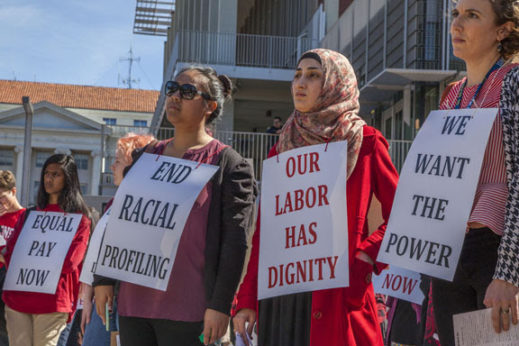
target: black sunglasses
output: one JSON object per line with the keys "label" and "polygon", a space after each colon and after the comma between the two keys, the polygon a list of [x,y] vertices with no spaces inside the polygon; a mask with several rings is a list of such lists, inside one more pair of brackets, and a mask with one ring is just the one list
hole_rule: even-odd
{"label": "black sunglasses", "polygon": [[194,85],[190,84],[185,84],[181,85],[175,81],[168,81],[165,85],[165,95],[169,96],[173,95],[178,89],[181,99],[192,100],[197,94],[202,96],[205,100],[212,100],[212,98],[209,94],[199,91]]}

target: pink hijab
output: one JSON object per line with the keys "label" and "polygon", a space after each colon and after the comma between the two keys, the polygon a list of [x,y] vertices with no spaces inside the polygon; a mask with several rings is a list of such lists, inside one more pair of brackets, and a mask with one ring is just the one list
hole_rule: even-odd
{"label": "pink hijab", "polygon": [[318,48],[308,51],[303,56],[308,53],[313,53],[319,55],[324,73],[324,80],[321,91],[315,106],[311,112],[304,113],[294,110],[284,126],[277,147],[278,152],[284,152],[295,148],[334,141],[348,140],[348,153],[347,174],[348,178],[355,167],[363,138],[363,127],[367,123],[358,115],[359,109],[359,92],[355,75],[352,67],[346,57],[339,53],[331,50]]}

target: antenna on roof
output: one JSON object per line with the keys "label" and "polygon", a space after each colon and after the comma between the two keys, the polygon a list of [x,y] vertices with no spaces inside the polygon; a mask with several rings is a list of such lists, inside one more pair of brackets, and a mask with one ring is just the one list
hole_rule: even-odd
{"label": "antenna on roof", "polygon": [[134,57],[132,48],[130,45],[130,49],[128,53],[128,57],[126,58],[120,58],[120,61],[128,61],[129,63],[128,76],[127,78],[122,80],[123,84],[128,86],[128,89],[132,89],[132,83],[137,83],[141,80],[137,79],[132,79],[132,66],[134,61],[136,62],[140,62],[140,57]]}

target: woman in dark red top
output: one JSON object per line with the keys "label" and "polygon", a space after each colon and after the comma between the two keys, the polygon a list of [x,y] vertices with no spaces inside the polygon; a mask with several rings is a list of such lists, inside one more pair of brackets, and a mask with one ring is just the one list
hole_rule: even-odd
{"label": "woman in dark red top", "polygon": [[[89,218],[90,213],[87,206],[82,198],[76,165],[71,155],[56,154],[47,159],[42,168],[36,210],[58,212],[79,213],[83,215],[81,221],[65,258],[55,294],[14,291],[3,291],[3,299],[6,305],[6,315],[9,344],[13,346],[28,346],[32,345],[51,346],[56,345],[60,335],[76,306],[79,287],[79,275],[89,236],[91,222]],[[5,256],[5,262],[8,269],[12,254],[26,218],[27,212],[20,217],[11,238],[7,242]]]}
{"label": "woman in dark red top", "polygon": [[[231,303],[240,279],[246,252],[246,233],[250,225],[256,192],[252,169],[249,163],[235,151],[211,136],[206,128],[222,114],[223,104],[233,88],[228,77],[216,74],[213,68],[197,66],[182,69],[173,81],[169,81],[165,84],[167,120],[175,127],[175,137],[148,145],[144,151],[149,153],[180,158],[221,167],[198,195],[182,232],[167,288],[163,291],[126,282],[121,282],[118,297],[118,309],[121,343],[126,346],[142,346],[201,345],[200,335],[205,345],[214,343],[225,334],[230,318]],[[103,319],[106,303],[110,305],[113,298],[113,280],[94,277],[94,282],[97,312]],[[141,151],[134,152],[133,163],[138,162]]]}
{"label": "woman in dark red top", "polygon": [[[237,295],[237,313],[233,320],[235,328],[241,335],[251,332],[254,322],[258,319],[258,345],[324,345],[328,346],[357,345],[384,345],[377,317],[376,305],[371,279],[372,272],[381,270],[385,265],[375,262],[388,220],[397,182],[397,173],[388,154],[388,145],[381,133],[369,126],[358,115],[359,108],[358,97],[359,93],[354,72],[348,60],[340,54],[330,50],[316,49],[303,54],[299,61],[292,84],[292,93],[295,109],[283,128],[279,142],[270,152],[270,156],[295,148],[332,141],[348,139],[347,188],[347,202],[350,275],[350,287],[331,289],[289,295],[257,301],[259,241],[261,236],[259,220],[254,236],[252,252],[246,275]],[[370,235],[368,231],[367,214],[373,195],[381,202],[383,216],[386,222]],[[249,331],[245,330],[245,322],[249,322]]]}

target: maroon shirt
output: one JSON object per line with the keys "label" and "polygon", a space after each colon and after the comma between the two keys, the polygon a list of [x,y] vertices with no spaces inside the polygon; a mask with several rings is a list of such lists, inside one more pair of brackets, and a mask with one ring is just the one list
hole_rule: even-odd
{"label": "maroon shirt", "polygon": [[[190,322],[203,321],[207,304],[205,294],[204,280],[205,252],[207,225],[211,196],[212,186],[210,181],[202,190],[197,198],[186,222],[179,244],[175,260],[166,292],[126,282],[121,282],[119,297],[118,313],[122,316],[173,320]],[[210,164],[217,164],[221,150],[226,146],[215,139],[202,148],[188,151],[183,155],[183,159]],[[160,142],[154,152],[161,152],[166,142]]]}

